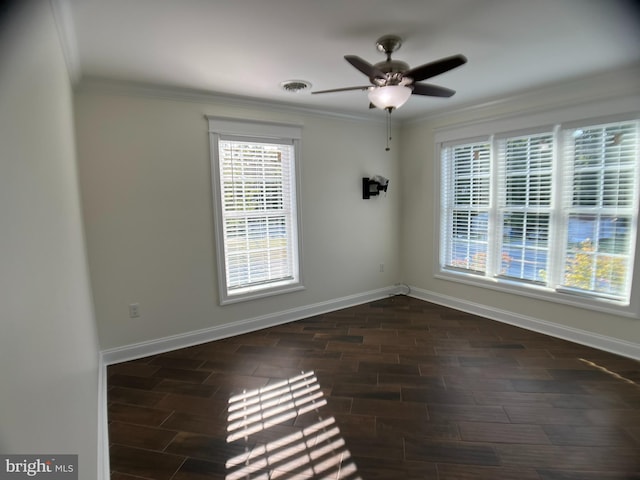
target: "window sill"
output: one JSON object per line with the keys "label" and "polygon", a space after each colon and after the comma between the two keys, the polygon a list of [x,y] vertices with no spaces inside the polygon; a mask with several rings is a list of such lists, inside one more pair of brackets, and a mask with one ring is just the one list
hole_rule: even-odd
{"label": "window sill", "polygon": [[468,273],[441,269],[435,274],[435,278],[506,293],[524,296],[584,309],[597,311],[614,315],[633,318],[638,318],[638,312],[634,311],[629,304],[608,299],[589,297],[568,292],[562,292],[543,286],[532,284],[522,285],[517,282],[501,278],[488,278]]}
{"label": "window sill", "polygon": [[225,305],[260,299],[283,294],[304,290],[305,286],[297,282],[295,283],[275,284],[271,286],[258,288],[255,287],[251,288],[243,289],[231,294],[221,292],[220,299],[220,305]]}

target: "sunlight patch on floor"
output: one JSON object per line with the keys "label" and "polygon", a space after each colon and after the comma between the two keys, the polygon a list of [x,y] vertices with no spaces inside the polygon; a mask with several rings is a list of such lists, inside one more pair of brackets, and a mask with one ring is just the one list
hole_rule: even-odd
{"label": "sunlight patch on floor", "polygon": [[[334,417],[323,418],[318,410],[327,403],[314,372],[310,371],[268,386],[233,396],[229,399],[228,413],[227,442],[231,444],[244,445],[244,452],[229,459],[226,463],[227,473],[226,480],[301,479],[317,477],[346,480],[359,480],[357,468],[351,457]],[[309,415],[310,425],[266,443],[255,443],[251,436],[285,422],[289,425],[303,415]]]}
{"label": "sunlight patch on floor", "polygon": [[607,374],[608,374],[617,379],[633,385],[640,388],[640,385],[634,381],[608,369],[605,367],[586,359],[580,358],[579,360]]}

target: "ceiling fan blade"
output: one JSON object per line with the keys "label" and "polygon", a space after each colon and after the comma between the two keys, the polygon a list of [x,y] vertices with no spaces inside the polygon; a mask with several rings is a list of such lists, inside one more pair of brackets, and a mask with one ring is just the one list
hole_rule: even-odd
{"label": "ceiling fan blade", "polygon": [[386,74],[365,60],[357,56],[353,55],[347,55],[343,57],[350,63],[350,64],[370,78],[386,78]]}
{"label": "ceiling fan blade", "polygon": [[417,83],[413,85],[413,89],[412,94],[419,95],[439,97],[450,97],[456,93],[455,91],[447,88],[435,85],[421,83]]}
{"label": "ceiling fan blade", "polygon": [[316,94],[329,93],[345,91],[360,90],[367,90],[371,87],[369,86],[357,86],[353,87],[348,87],[332,89],[327,90],[317,91],[311,92],[311,94]]}
{"label": "ceiling fan blade", "polygon": [[411,78],[416,82],[418,82],[430,78],[448,71],[466,63],[467,61],[466,57],[462,55],[454,55],[410,69],[403,73],[403,77],[407,77]]}

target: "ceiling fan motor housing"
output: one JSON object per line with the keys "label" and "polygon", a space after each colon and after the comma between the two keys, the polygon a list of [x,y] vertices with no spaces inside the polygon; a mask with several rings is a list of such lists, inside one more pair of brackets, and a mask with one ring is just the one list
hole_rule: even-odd
{"label": "ceiling fan motor housing", "polygon": [[379,62],[373,66],[387,75],[385,79],[374,78],[376,77],[370,78],[372,83],[380,85],[380,79],[384,85],[397,85],[402,79],[402,74],[410,68],[408,64],[405,62],[397,60],[386,60],[388,61]]}

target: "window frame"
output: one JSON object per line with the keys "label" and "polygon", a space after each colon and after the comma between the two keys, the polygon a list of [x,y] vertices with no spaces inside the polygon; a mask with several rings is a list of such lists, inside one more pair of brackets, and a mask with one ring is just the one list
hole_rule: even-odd
{"label": "window frame", "polygon": [[[640,315],[640,302],[629,294],[629,302],[609,298],[605,295],[597,296],[564,288],[554,283],[561,273],[557,271],[560,267],[549,269],[549,275],[554,276],[548,286],[514,279],[498,275],[488,276],[482,272],[475,272],[445,266],[447,234],[444,229],[450,220],[443,217],[446,206],[442,206],[444,183],[447,173],[443,169],[443,149],[463,145],[486,142],[491,145],[491,176],[492,180],[489,221],[489,239],[497,240],[502,231],[498,201],[499,180],[498,143],[503,138],[525,134],[531,135],[550,130],[554,132],[554,155],[561,155],[564,147],[562,131],[571,128],[618,122],[640,121],[640,115],[636,113],[626,113],[603,116],[573,117],[565,112],[557,121],[549,121],[548,116],[540,115],[530,117],[522,116],[514,122],[493,119],[485,123],[477,123],[435,131],[435,178],[436,187],[435,218],[440,230],[435,239],[436,261],[434,265],[434,277],[441,279],[544,300],[638,319]],[[562,170],[564,161],[554,160],[552,185],[553,205],[550,223],[549,253],[548,264],[558,265],[566,254],[563,239],[567,233],[563,218],[567,213],[561,203],[560,191],[565,181]],[[640,171],[636,174],[634,218],[631,225],[629,259],[628,265],[630,269],[629,290],[633,291],[634,279],[638,278],[637,252],[639,235],[638,228],[638,198],[640,194]],[[498,263],[499,255],[493,255],[494,264]],[[493,264],[491,272],[496,273],[498,267]],[[513,124],[518,126],[518,130],[512,130]]]}
{"label": "window frame", "polygon": [[[302,247],[300,185],[301,184],[300,159],[302,132],[301,125],[213,116],[206,116],[209,125],[210,157],[215,249],[217,264],[217,274],[220,306],[303,290],[304,286],[302,272]],[[291,145],[293,152],[291,163],[291,207],[294,211],[291,217],[292,231],[287,233],[291,238],[292,251],[288,251],[292,262],[292,279],[269,280],[241,288],[230,288],[227,276],[227,263],[222,192],[219,147],[220,140],[244,140],[268,144]]]}

